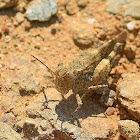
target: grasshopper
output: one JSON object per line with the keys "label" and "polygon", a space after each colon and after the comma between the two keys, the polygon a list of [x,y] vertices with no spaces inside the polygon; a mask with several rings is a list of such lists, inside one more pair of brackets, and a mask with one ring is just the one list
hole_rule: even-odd
{"label": "grasshopper", "polygon": [[101,84],[107,79],[107,78],[115,62],[115,60],[120,49],[122,49],[122,44],[126,42],[125,41],[127,37],[127,31],[125,30],[119,34],[111,40],[104,44],[98,48],[95,48],[91,51],[84,54],[79,55],[76,59],[69,63],[68,66],[64,67],[65,66],[58,67],[58,68],[55,72],[53,71],[41,61],[39,59],[32,55],[35,59],[42,63],[49,71],[53,76],[56,89],[60,92],[63,98],[69,91],[70,90],[72,90],[76,97],[77,102],[78,106],[77,107],[73,113],[73,115],[81,108],[82,104],[82,97],[84,93],[83,91],[91,90],[104,89],[103,95],[101,97],[102,100],[104,95],[108,89],[108,85]]}

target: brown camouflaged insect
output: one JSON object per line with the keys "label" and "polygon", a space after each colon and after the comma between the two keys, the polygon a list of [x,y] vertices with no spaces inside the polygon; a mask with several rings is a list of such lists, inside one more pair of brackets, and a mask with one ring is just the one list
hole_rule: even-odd
{"label": "brown camouflaged insect", "polygon": [[59,69],[54,72],[47,66],[41,61],[39,59],[32,55],[32,57],[33,57],[44,65],[54,77],[54,81],[56,89],[60,92],[63,98],[69,91],[70,90],[72,90],[76,97],[78,106],[73,113],[73,116],[81,107],[83,103],[82,102],[83,91],[91,90],[104,89],[103,95],[101,96],[101,100],[108,89],[108,85],[101,84],[107,79],[107,78],[115,62],[117,54],[118,54],[119,50],[121,50],[123,45],[121,44],[125,43],[125,41],[127,37],[127,31],[125,30],[111,40],[104,44],[98,48],[96,48],[91,51],[84,54],[79,55],[76,59],[69,63],[68,66],[64,67],[59,67],[57,68]]}

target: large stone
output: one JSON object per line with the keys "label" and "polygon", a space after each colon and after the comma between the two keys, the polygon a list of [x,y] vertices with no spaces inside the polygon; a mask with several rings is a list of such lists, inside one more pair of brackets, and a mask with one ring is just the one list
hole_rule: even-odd
{"label": "large stone", "polygon": [[118,82],[117,87],[118,93],[119,91],[118,99],[122,106],[126,108],[130,114],[132,114],[136,119],[140,120],[140,73],[136,73],[130,74],[132,73],[122,74],[122,79]]}
{"label": "large stone", "polygon": [[27,14],[27,18],[32,21],[34,20],[43,21],[48,21],[51,17],[52,16],[56,14],[58,10],[58,7],[54,0],[38,0],[27,9],[27,13],[25,14]]}
{"label": "large stone", "polygon": [[71,0],[67,2],[66,6],[66,10],[69,15],[73,15],[77,13],[78,12],[78,8],[76,3],[75,0]]}
{"label": "large stone", "polygon": [[19,134],[15,131],[8,125],[5,123],[0,122],[0,140],[21,140],[21,138]]}
{"label": "large stone", "polygon": [[127,15],[131,16],[135,18],[140,18],[140,1],[138,0],[115,0],[117,1],[113,0],[107,0],[107,4],[106,2],[107,7],[107,11],[113,14],[116,14]]}
{"label": "large stone", "polygon": [[18,0],[0,0],[0,9],[5,8],[7,8],[15,6],[18,2]]}
{"label": "large stone", "polygon": [[87,0],[78,0],[76,1],[78,6],[81,7],[86,7],[87,5]]}
{"label": "large stone", "polygon": [[73,39],[76,45],[80,47],[81,48],[86,48],[91,46],[94,42],[94,33],[91,28],[85,28],[85,26],[83,25],[79,25],[79,27],[74,30],[73,33]]}
{"label": "large stone", "polygon": [[118,127],[120,132],[122,136],[128,140],[138,140],[139,130],[139,124],[138,123],[131,120],[120,120],[118,124]]}

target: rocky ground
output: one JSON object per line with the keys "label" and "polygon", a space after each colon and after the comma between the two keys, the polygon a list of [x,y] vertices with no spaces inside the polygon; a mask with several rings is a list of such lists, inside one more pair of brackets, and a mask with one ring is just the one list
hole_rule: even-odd
{"label": "rocky ground", "polygon": [[[0,139],[15,140],[34,140],[74,140],[84,140],[99,139],[104,140],[108,139],[113,140],[136,140],[140,139],[139,127],[140,119],[140,0],[131,0],[127,1],[123,0],[54,0],[5,0],[0,0],[0,75]],[[37,57],[53,70],[56,70],[58,65],[62,63],[66,64],[74,59],[79,53],[89,51],[113,38],[125,28],[128,32],[128,36],[122,57],[117,66],[113,68],[108,78],[109,87],[116,92],[115,101],[112,106],[106,107],[100,104],[99,100],[101,95],[97,93],[91,92],[84,98],[83,105],[74,117],[70,116],[77,106],[75,97],[71,91],[66,95],[66,99],[62,99],[61,95],[54,87],[52,76],[46,69],[46,68],[34,59],[31,54]],[[42,91],[42,87],[45,87],[45,92],[49,101],[48,108],[43,110],[42,105],[45,100]]]}

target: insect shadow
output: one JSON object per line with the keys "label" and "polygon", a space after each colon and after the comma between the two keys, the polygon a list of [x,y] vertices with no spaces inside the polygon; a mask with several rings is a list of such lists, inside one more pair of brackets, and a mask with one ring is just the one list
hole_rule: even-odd
{"label": "insect shadow", "polygon": [[[70,122],[70,123],[75,125],[75,122],[78,127],[81,127],[79,120],[80,119],[85,119],[90,116],[95,117],[100,117],[97,115],[104,113],[105,111],[105,110],[104,106],[101,105],[99,101],[100,97],[100,95],[98,95],[92,91],[91,91],[87,93],[86,93],[83,100],[83,104],[82,106],[74,116],[72,116],[73,111],[75,110],[77,106],[77,102],[74,94],[72,94],[66,99],[62,99],[56,107],[55,110],[56,114],[57,112],[58,118],[56,118],[63,122],[68,122],[66,121]],[[105,117],[104,115],[103,117]]]}

